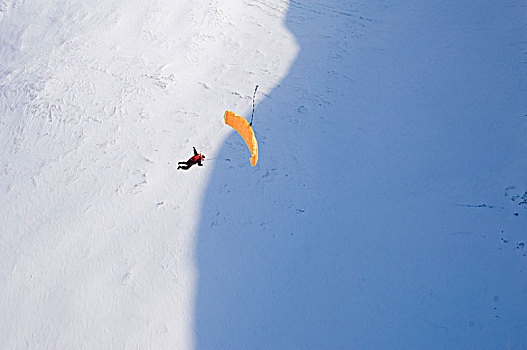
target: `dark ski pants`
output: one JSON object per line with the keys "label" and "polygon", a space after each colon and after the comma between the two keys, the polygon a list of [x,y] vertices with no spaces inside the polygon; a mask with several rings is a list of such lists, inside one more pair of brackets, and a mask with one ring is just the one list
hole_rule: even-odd
{"label": "dark ski pants", "polygon": [[[190,169],[190,167],[194,165],[194,163],[190,163],[187,161],[185,162],[178,162],[178,166],[179,165],[177,169],[180,170],[178,169],[186,170]],[[182,165],[179,164],[184,164]]]}

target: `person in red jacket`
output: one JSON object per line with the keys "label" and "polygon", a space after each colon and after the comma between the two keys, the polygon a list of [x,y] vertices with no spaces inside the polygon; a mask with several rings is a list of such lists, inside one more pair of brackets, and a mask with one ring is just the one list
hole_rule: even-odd
{"label": "person in red jacket", "polygon": [[[200,166],[203,166],[202,161],[204,161],[205,157],[205,156],[200,153],[199,154],[196,150],[193,146],[194,155],[185,162],[178,162],[178,167],[177,169],[187,170],[192,166],[197,163],[199,167]],[[179,165],[181,164],[183,164],[184,165]]]}

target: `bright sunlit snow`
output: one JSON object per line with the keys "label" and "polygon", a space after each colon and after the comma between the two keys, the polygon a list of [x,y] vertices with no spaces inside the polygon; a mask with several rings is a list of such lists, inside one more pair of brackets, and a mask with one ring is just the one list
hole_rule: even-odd
{"label": "bright sunlit snow", "polygon": [[[0,349],[524,349],[527,345],[527,10],[526,1],[314,1],[310,0],[204,1],[82,1],[0,0]],[[250,167],[247,145],[222,119],[226,109],[250,118],[256,84],[254,127],[260,150],[258,165]],[[205,166],[176,171],[177,163],[189,159],[193,146],[206,155]]]}

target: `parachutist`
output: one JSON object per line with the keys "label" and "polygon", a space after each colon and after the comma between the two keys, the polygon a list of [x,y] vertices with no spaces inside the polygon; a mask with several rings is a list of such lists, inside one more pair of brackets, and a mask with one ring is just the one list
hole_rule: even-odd
{"label": "parachutist", "polygon": [[200,153],[199,154],[196,150],[194,146],[193,149],[194,155],[185,162],[178,162],[178,166],[177,170],[181,169],[183,170],[187,170],[195,164],[198,164],[198,166],[203,166],[202,161],[204,161],[205,157],[205,156]]}

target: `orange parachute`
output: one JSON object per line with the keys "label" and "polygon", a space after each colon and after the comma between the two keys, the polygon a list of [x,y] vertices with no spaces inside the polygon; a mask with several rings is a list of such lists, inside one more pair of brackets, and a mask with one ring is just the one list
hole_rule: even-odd
{"label": "orange parachute", "polygon": [[224,115],[225,124],[230,126],[239,133],[239,134],[244,140],[248,147],[251,154],[250,163],[251,161],[251,166],[255,166],[258,161],[258,144],[251,126],[246,119],[238,115],[231,111],[226,111]]}

